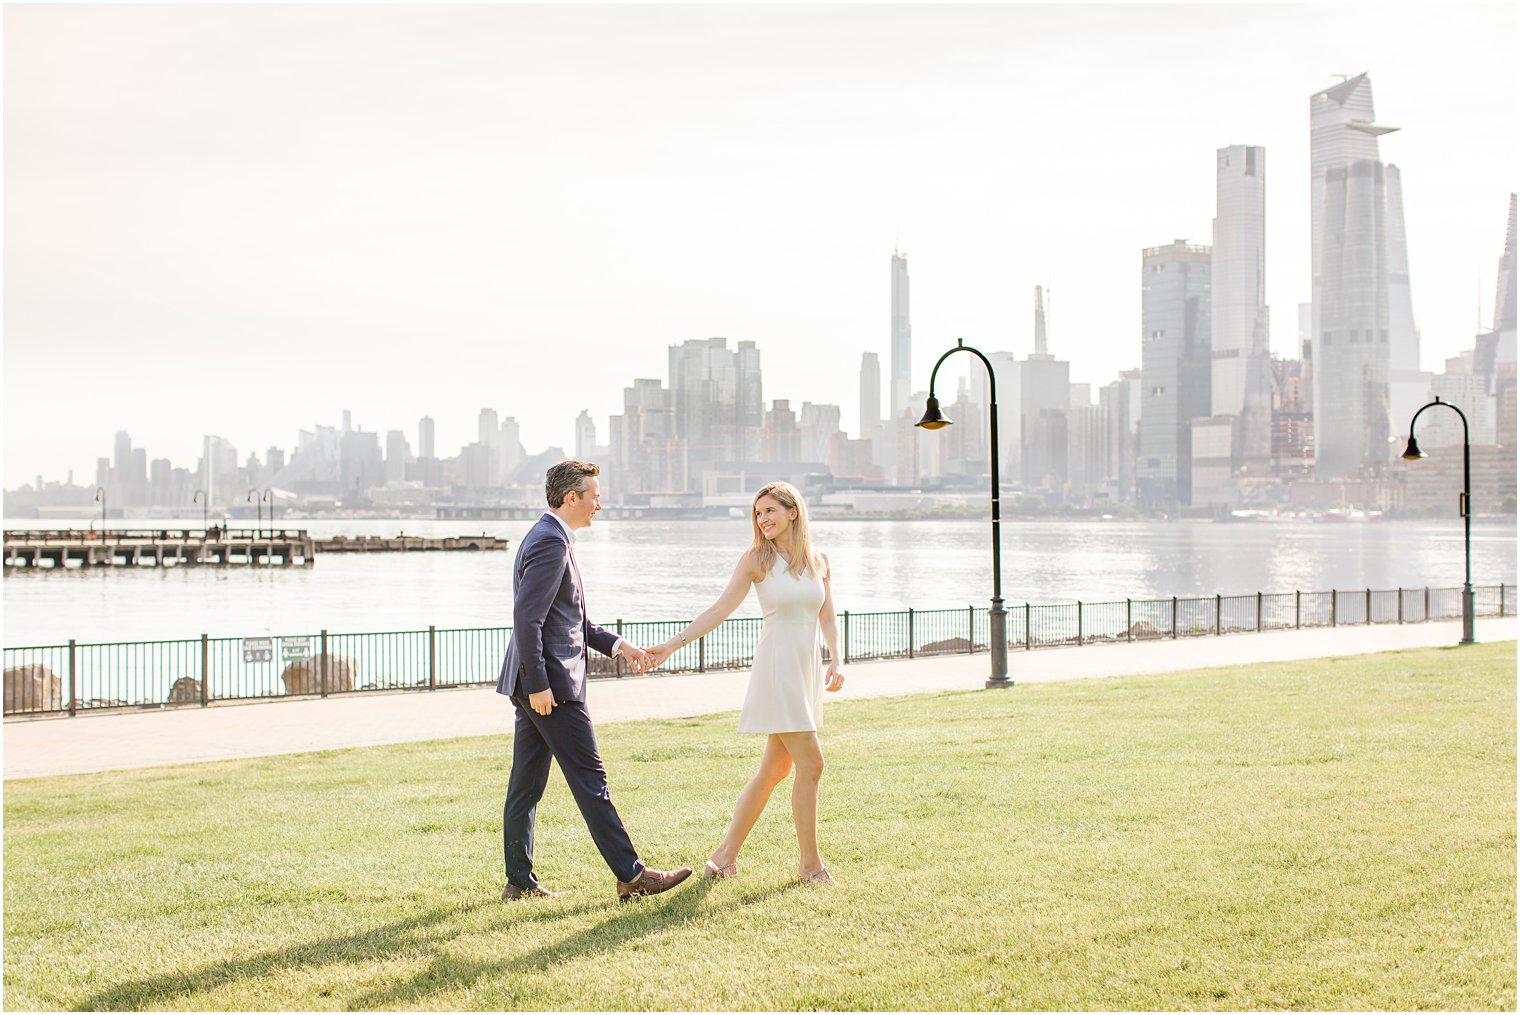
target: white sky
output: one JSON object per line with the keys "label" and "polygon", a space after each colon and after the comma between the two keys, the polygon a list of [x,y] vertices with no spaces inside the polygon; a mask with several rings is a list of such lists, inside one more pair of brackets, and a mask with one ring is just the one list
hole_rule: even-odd
{"label": "white sky", "polygon": [[1517,162],[1516,6],[1301,6],[10,6],[4,10],[5,485],[75,473],[86,484],[120,428],[155,456],[192,468],[206,431],[229,437],[244,457],[350,408],[366,430],[404,429],[415,450],[417,417],[434,416],[441,455],[472,438],[482,405],[518,417],[528,451],[573,446],[573,417],[590,408],[601,435],[633,377],[665,377],[668,344],[719,334],[761,346],[767,397],[840,403],[847,430],[855,431],[860,353],[876,350],[889,371],[889,257],[896,238],[910,259],[915,386],[957,335],[985,349],[1031,350],[1033,285],[1051,289],[1051,351],[1072,361],[1072,379],[1100,385],[1139,360],[1139,250],[1181,238],[1210,242],[1216,148],[1237,142],[1267,147],[1268,287],[1274,352],[1291,353],[1309,282],[1308,97],[1348,73],[1370,72],[1379,120],[1404,129],[1383,139],[1383,158],[1402,166],[1414,301],[1427,370],[1469,345],[1481,310],[1487,320]]}

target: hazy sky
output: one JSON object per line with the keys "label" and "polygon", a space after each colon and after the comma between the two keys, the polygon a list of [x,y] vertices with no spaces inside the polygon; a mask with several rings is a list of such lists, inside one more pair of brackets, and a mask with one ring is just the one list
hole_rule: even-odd
{"label": "hazy sky", "polygon": [[1275,352],[1295,349],[1297,308],[1309,296],[1308,97],[1346,74],[1371,73],[1379,121],[1404,128],[1382,140],[1383,158],[1402,166],[1414,303],[1427,370],[1469,345],[1481,312],[1487,319],[1517,161],[1516,6],[1500,5],[1174,6],[142,6],[8,5],[4,11],[5,485],[74,470],[84,484],[120,428],[155,456],[192,468],[206,431],[258,453],[350,408],[366,430],[404,429],[415,447],[417,417],[433,415],[441,454],[472,438],[482,405],[518,417],[528,450],[573,445],[573,417],[589,408],[601,435],[632,377],[666,377],[668,344],[716,335],[760,344],[767,399],[839,403],[855,431],[860,353],[876,350],[888,371],[889,257],[896,242],[910,257],[915,386],[954,339],[1024,354],[1032,348],[1032,286],[1051,289],[1051,351],[1071,360],[1073,380],[1102,384],[1138,361],[1140,249],[1182,238],[1210,242],[1216,148],[1235,143],[1267,147],[1267,282]]}

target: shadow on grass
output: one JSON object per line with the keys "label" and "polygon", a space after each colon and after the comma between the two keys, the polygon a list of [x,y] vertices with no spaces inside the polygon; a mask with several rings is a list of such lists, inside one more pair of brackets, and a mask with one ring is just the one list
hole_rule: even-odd
{"label": "shadow on grass", "polygon": [[[415,1006],[437,992],[456,987],[469,987],[484,978],[516,973],[542,973],[556,965],[607,953],[610,961],[630,969],[639,966],[638,942],[673,925],[689,922],[717,883],[704,879],[689,888],[662,897],[619,906],[597,924],[560,941],[516,957],[494,962],[463,961],[448,955],[435,953],[428,967],[384,990],[372,991],[347,1002],[352,1009],[373,1009]],[[735,908],[755,904],[801,886],[792,881],[735,898],[730,905]],[[530,1006],[544,999],[527,999]],[[544,919],[552,911],[543,910]]]}
{"label": "shadow on grass", "polygon": [[[543,971],[556,964],[604,952],[618,952],[616,962],[634,962],[637,941],[692,918],[714,884],[702,880],[685,890],[624,905],[595,901],[569,907],[528,901],[513,903],[484,902],[440,907],[377,927],[271,950],[244,959],[216,962],[191,971],[176,971],[153,977],[116,984],[83,999],[74,1010],[130,1010],[159,1006],[232,983],[257,980],[296,967],[368,963],[421,953],[432,956],[428,967],[386,989],[377,989],[342,1003],[345,1007],[363,1009],[401,1005],[456,986],[469,986],[485,975]],[[607,917],[596,925],[523,955],[490,963],[460,962],[439,949],[459,934],[456,918],[488,908],[498,908],[514,922],[548,922],[595,912],[607,912]],[[791,885],[782,885],[733,900],[735,906],[752,904],[787,891]],[[290,1006],[299,1006],[300,999],[292,996]]]}

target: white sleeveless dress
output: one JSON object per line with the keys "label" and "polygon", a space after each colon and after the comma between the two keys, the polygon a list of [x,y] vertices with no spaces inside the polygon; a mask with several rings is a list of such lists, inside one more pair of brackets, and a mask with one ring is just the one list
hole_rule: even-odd
{"label": "white sleeveless dress", "polygon": [[799,578],[787,572],[786,563],[778,558],[769,575],[755,587],[763,615],[762,631],[755,648],[749,684],[737,731],[762,734],[819,730],[824,682],[818,635],[819,614],[825,597],[823,580],[806,569]]}

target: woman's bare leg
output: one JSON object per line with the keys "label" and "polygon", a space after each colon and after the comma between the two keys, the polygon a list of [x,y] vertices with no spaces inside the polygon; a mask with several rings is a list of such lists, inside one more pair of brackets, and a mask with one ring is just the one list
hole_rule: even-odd
{"label": "woman's bare leg", "polygon": [[767,737],[766,744],[757,773],[752,777],[741,792],[736,802],[733,816],[722,843],[711,854],[711,861],[720,868],[734,863],[742,846],[765,807],[775,787],[786,778],[792,767],[792,760],[779,735],[772,734]]}
{"label": "woman's bare leg", "polygon": [[817,844],[817,815],[819,788],[824,762],[816,732],[809,731],[774,735],[781,740],[796,769],[792,794],[793,815],[800,852],[798,873],[804,879],[825,869]]}

